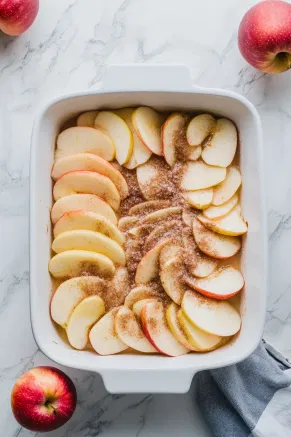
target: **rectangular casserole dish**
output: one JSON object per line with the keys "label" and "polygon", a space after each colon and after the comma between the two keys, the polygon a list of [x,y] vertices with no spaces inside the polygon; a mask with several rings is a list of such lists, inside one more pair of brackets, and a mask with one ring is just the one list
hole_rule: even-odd
{"label": "rectangular casserole dish", "polygon": [[[266,243],[267,239],[264,209],[262,161],[262,136],[259,116],[253,105],[241,96],[233,92],[216,89],[206,89],[192,86],[188,70],[182,66],[169,66],[134,65],[130,66],[111,67],[106,73],[100,90],[76,93],[55,99],[49,103],[42,109],[35,122],[32,136],[30,186],[30,282],[32,326],[36,342],[40,348],[49,358],[62,365],[96,372],[100,374],[108,391],[115,393],[149,392],[162,393],[180,393],[187,392],[195,373],[202,370],[230,365],[242,360],[252,353],[258,344],[262,335],[266,308],[266,272],[267,260]],[[190,354],[175,358],[159,356],[124,354],[112,356],[99,356],[92,352],[74,350],[63,341],[50,318],[49,307],[52,286],[48,268],[48,264],[51,254],[51,234],[50,211],[52,204],[52,181],[50,175],[54,157],[55,139],[63,122],[83,111],[102,108],[116,108],[142,106],[150,106],[158,110],[177,110],[211,112],[219,116],[230,118],[237,125],[240,141],[240,163],[243,181],[243,186],[241,199],[243,214],[249,225],[249,231],[244,240],[241,258],[241,267],[246,282],[241,301],[242,328],[236,339],[231,343],[213,352],[202,354]]]}

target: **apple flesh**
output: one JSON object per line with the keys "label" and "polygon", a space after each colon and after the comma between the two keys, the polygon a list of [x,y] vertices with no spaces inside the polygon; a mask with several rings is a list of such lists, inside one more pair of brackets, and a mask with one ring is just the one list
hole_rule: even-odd
{"label": "apple flesh", "polygon": [[39,8],[39,0],[0,0],[0,30],[1,30],[8,35],[13,36],[17,36],[21,34],[27,30],[31,26],[35,19],[37,15]]}
{"label": "apple flesh", "polygon": [[154,298],[156,295],[155,291],[150,287],[148,286],[142,285],[132,289],[126,297],[124,303],[124,305],[130,308],[131,309],[136,302],[150,298]]}
{"label": "apple flesh", "polygon": [[17,381],[13,388],[11,396],[11,404],[13,413],[15,418],[19,424],[30,431],[39,432],[46,432],[55,430],[66,423],[72,416],[76,408],[77,396],[75,387],[71,379],[63,372],[57,368],[42,366],[30,370],[22,375]]}
{"label": "apple flesh", "polygon": [[283,72],[291,68],[291,4],[284,1],[270,0],[261,2],[252,7],[244,16],[241,22],[238,33],[238,41],[240,52],[249,64],[258,69],[266,73],[278,73]]}
{"label": "apple flesh", "polygon": [[77,119],[77,126],[90,127],[94,127],[94,125],[95,119],[98,113],[98,111],[88,111],[86,112],[81,114]]}
{"label": "apple flesh", "polygon": [[162,146],[161,129],[163,121],[163,116],[151,108],[147,107],[140,107],[135,110],[132,116],[132,122],[137,134],[140,139],[150,151],[158,155],[162,155]]}

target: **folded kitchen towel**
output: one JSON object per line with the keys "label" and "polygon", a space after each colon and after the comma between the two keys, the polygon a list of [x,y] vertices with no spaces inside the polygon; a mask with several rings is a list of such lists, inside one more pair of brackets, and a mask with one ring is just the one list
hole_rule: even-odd
{"label": "folded kitchen towel", "polygon": [[252,355],[241,363],[223,368],[201,372],[197,376],[198,381],[197,392],[197,401],[202,413],[209,425],[214,437],[291,437],[291,362],[263,340],[260,345]]}

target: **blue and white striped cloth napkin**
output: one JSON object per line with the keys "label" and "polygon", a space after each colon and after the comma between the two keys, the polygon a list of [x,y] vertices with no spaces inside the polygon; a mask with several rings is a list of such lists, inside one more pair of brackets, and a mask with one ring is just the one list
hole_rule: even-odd
{"label": "blue and white striped cloth napkin", "polygon": [[263,340],[256,351],[248,358],[242,362],[228,367],[198,373],[197,400],[198,404],[215,437],[291,437],[291,362]]}

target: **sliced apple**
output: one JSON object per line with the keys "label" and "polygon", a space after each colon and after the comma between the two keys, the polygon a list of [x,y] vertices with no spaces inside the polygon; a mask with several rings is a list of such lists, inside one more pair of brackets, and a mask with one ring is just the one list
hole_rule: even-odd
{"label": "sliced apple", "polygon": [[81,114],[77,119],[77,126],[91,127],[95,127],[94,126],[95,119],[98,113],[98,111],[88,111],[86,112]]}
{"label": "sliced apple", "polygon": [[151,108],[147,107],[138,107],[133,113],[132,118],[132,122],[138,136],[145,146],[155,154],[158,155],[162,155],[162,150],[161,129],[163,121],[163,116]]}
{"label": "sliced apple", "polygon": [[70,315],[79,303],[88,296],[100,294],[106,287],[106,282],[102,279],[95,276],[85,276],[83,277],[78,277],[67,280],[60,285],[55,292],[52,298],[50,308],[51,316],[54,321],[63,327],[66,328]]}
{"label": "sliced apple", "polygon": [[145,254],[139,263],[136,270],[135,281],[137,285],[147,283],[154,279],[158,276],[159,272],[159,256],[162,249],[165,245],[169,243],[170,239],[165,239],[157,244],[156,246]]}
{"label": "sliced apple", "polygon": [[129,347],[140,352],[147,353],[156,353],[158,352],[148,340],[144,334],[139,321],[138,320],[132,310],[125,306],[119,307],[119,309],[115,317],[115,330],[120,340]]}
{"label": "sliced apple", "polygon": [[211,204],[213,197],[213,188],[210,188],[206,189],[186,192],[182,194],[187,203],[195,208],[204,210],[202,209],[209,208],[207,207]]}
{"label": "sliced apple", "polygon": [[121,218],[118,223],[118,227],[120,231],[127,231],[133,227],[133,226],[139,222],[139,218],[134,216],[127,216],[122,218]]}
{"label": "sliced apple", "polygon": [[115,111],[126,123],[131,131],[133,139],[133,152],[129,162],[124,165],[128,168],[132,169],[148,161],[148,160],[152,154],[151,150],[140,140],[132,123],[132,115],[135,110],[131,108],[125,108]]}
{"label": "sliced apple", "polygon": [[185,269],[182,255],[170,260],[164,264],[161,268],[160,273],[160,279],[163,287],[168,296],[177,304],[180,305],[184,294],[186,290],[186,286],[184,284]]}
{"label": "sliced apple", "polygon": [[191,147],[191,148],[188,153],[188,160],[193,161],[195,161],[199,159],[202,153],[202,147],[200,146],[196,146],[198,147]]}
{"label": "sliced apple", "polygon": [[117,224],[117,218],[113,210],[108,203],[107,204],[104,200],[97,196],[89,194],[74,194],[61,198],[53,205],[51,212],[51,218],[53,225],[66,213],[74,211],[78,211],[82,210],[94,212],[104,217],[108,220],[115,225]]}
{"label": "sliced apple", "polygon": [[54,236],[55,238],[59,235],[64,232],[76,230],[88,230],[102,233],[103,234],[117,242],[119,245],[123,245],[124,241],[123,235],[117,227],[111,223],[108,219],[101,215],[91,211],[80,210],[78,211],[71,211],[64,214],[57,222],[54,227]]}
{"label": "sliced apple", "polygon": [[221,205],[217,206],[210,206],[206,209],[203,211],[203,215],[207,218],[211,220],[215,220],[220,219],[226,215],[237,205],[238,201],[238,196],[239,195],[235,194],[229,200]]}
{"label": "sliced apple", "polygon": [[57,138],[57,146],[55,156],[56,161],[64,157],[78,153],[86,152],[94,154],[108,161],[114,160],[115,154],[115,147],[109,136],[104,132],[98,129],[94,129],[93,127],[84,127],[78,126],[76,127],[71,127],[61,132]]}
{"label": "sliced apple", "polygon": [[238,293],[243,288],[244,284],[244,280],[242,275],[239,270],[231,266],[227,266],[219,269],[206,278],[194,279],[196,278],[186,278],[185,281],[190,287],[202,294],[209,297],[216,299],[223,300],[228,299],[232,297]]}
{"label": "sliced apple", "polygon": [[103,301],[100,297],[96,296],[89,296],[80,302],[77,306],[73,311],[68,321],[66,330],[69,342],[75,349],[81,350],[85,348],[88,342],[89,331],[91,328],[100,318],[105,312],[105,306]]}
{"label": "sliced apple", "polygon": [[192,226],[193,219],[195,218],[197,214],[196,213],[192,207],[188,206],[184,206],[182,213],[182,219],[185,225],[188,226]]}
{"label": "sliced apple", "polygon": [[59,253],[72,250],[80,250],[96,252],[106,256],[116,264],[123,266],[126,264],[126,260],[124,251],[118,243],[110,238],[101,233],[88,230],[74,230],[70,231],[64,232],[55,238],[52,244],[52,249],[55,253]]}
{"label": "sliced apple", "polygon": [[152,302],[145,305],[142,310],[141,315],[141,319],[143,330],[146,336],[152,345],[160,352],[168,356],[172,356],[173,357],[183,355],[189,352],[189,350],[179,343],[173,335],[169,329],[166,322],[165,311],[162,302]]}
{"label": "sliced apple", "polygon": [[107,311],[113,308],[124,304],[125,297],[129,292],[131,287],[130,282],[129,275],[127,267],[118,267],[111,281],[107,283],[107,287],[103,296],[106,306]]}
{"label": "sliced apple", "polygon": [[134,303],[132,307],[132,310],[138,319],[140,319],[142,310],[145,304],[146,305],[148,303],[155,302],[159,300],[158,298],[148,298],[146,299],[140,300]]}
{"label": "sliced apple", "polygon": [[128,187],[126,181],[120,172],[112,165],[105,160],[93,154],[87,153],[81,153],[73,155],[62,158],[55,163],[52,170],[52,177],[55,181],[66,173],[73,171],[81,170],[86,171],[94,171],[100,174],[109,178],[114,184],[119,192],[121,199],[125,199],[128,195]]}
{"label": "sliced apple", "polygon": [[72,171],[61,176],[56,182],[54,186],[53,193],[54,199],[57,200],[63,197],[73,194],[83,193],[97,195],[108,203],[114,210],[118,210],[120,205],[120,196],[118,190],[109,178],[96,172],[84,171]]}
{"label": "sliced apple", "polygon": [[211,334],[224,337],[230,336],[235,334],[240,330],[241,324],[241,318],[237,310],[228,302],[216,300],[203,296],[198,293],[187,291],[184,295],[182,302],[182,308],[185,315],[189,321],[199,328],[208,333]]}
{"label": "sliced apple", "polygon": [[197,347],[193,346],[188,340],[182,328],[177,316],[180,307],[173,302],[167,307],[166,314],[166,318],[168,326],[170,330],[178,342],[182,344],[185,348],[194,351],[198,351]]}
{"label": "sliced apple", "polygon": [[170,208],[166,208],[156,211],[152,212],[142,219],[142,223],[156,223],[182,214],[182,207],[168,207]]}
{"label": "sliced apple", "polygon": [[153,228],[153,225],[151,224],[143,224],[129,229],[128,234],[136,239],[145,238],[150,233]]}
{"label": "sliced apple", "polygon": [[106,277],[112,277],[115,271],[114,263],[107,257],[98,253],[81,250],[68,250],[70,251],[63,252],[56,255],[49,261],[49,271],[54,278],[69,278],[78,276],[87,275]]}
{"label": "sliced apple", "polygon": [[132,154],[133,148],[133,139],[132,134],[129,128],[122,118],[112,112],[108,111],[100,111],[95,120],[95,127],[103,129],[107,132],[111,139],[115,147],[116,151],[116,158],[119,164],[122,165],[129,161]]}
{"label": "sliced apple", "polygon": [[183,174],[181,182],[181,189],[187,191],[191,191],[200,190],[212,187],[218,184],[224,180],[226,176],[226,169],[205,164],[203,161],[189,161],[184,167]]}
{"label": "sliced apple", "polygon": [[215,131],[212,137],[209,142],[205,146],[202,152],[202,158],[207,164],[216,166],[221,167],[225,167],[229,166],[232,162],[236,152],[237,146],[237,131],[234,123],[227,119],[223,118],[218,120],[217,119]]}
{"label": "sliced apple", "polygon": [[185,251],[184,254],[184,261],[186,266],[189,273],[197,277],[203,278],[208,276],[215,271],[218,266],[218,261],[202,253],[197,246],[195,242],[191,228],[184,228],[182,234]]}
{"label": "sliced apple", "polygon": [[147,200],[152,200],[163,199],[167,198],[172,197],[175,187],[173,182],[169,175],[169,171],[168,170],[164,160],[153,155],[146,163],[137,167],[136,172],[138,183],[143,196]]}
{"label": "sliced apple", "polygon": [[124,303],[124,305],[132,309],[134,304],[139,301],[149,298],[152,298],[156,296],[155,292],[151,287],[143,285],[140,285],[140,286],[133,288],[126,297]]}
{"label": "sliced apple", "polygon": [[152,201],[148,201],[140,203],[131,207],[128,214],[130,215],[137,216],[144,216],[155,211],[165,208],[170,206],[171,204],[170,200],[150,200]]}
{"label": "sliced apple", "polygon": [[223,204],[233,197],[239,188],[241,184],[242,180],[240,172],[237,168],[232,166],[227,169],[226,177],[225,180],[218,185],[214,189],[214,193],[213,197],[212,204],[217,206]]}
{"label": "sliced apple", "polygon": [[216,349],[221,346],[223,341],[223,337],[216,335],[210,334],[204,331],[189,321],[182,310],[180,309],[177,314],[178,320],[183,330],[186,335],[188,341],[192,347],[201,352],[205,352],[210,351]]}
{"label": "sliced apple", "polygon": [[171,260],[176,258],[183,254],[183,248],[176,243],[169,242],[168,244],[163,247],[160,253],[159,258],[159,263],[161,268],[168,262]]}
{"label": "sliced apple", "polygon": [[241,241],[239,237],[235,237],[222,235],[216,233],[208,229],[203,225],[197,219],[193,219],[193,233],[195,241],[201,251],[207,255],[219,259],[225,259],[229,258],[233,256],[240,250],[241,246]]}
{"label": "sliced apple", "polygon": [[168,165],[173,166],[176,160],[177,148],[176,148],[181,136],[181,132],[185,130],[186,125],[188,118],[185,114],[174,113],[169,116],[166,120],[162,127],[161,136],[162,140],[162,144],[163,154]]}
{"label": "sliced apple", "polygon": [[144,243],[145,250],[149,250],[155,246],[158,242],[166,236],[172,236],[174,232],[177,239],[181,229],[181,221],[177,220],[170,220],[166,222],[159,225],[155,227],[153,226],[154,228],[145,239],[145,245]]}
{"label": "sliced apple", "polygon": [[238,236],[246,233],[248,229],[246,222],[243,219],[241,215],[240,207],[236,207],[225,216],[217,220],[211,220],[206,217],[202,215],[197,216],[197,218],[204,226],[213,231],[220,234],[225,235],[234,236]]}
{"label": "sliced apple", "polygon": [[216,124],[216,120],[209,114],[200,114],[202,115],[195,116],[190,122],[187,129],[187,140],[190,146],[199,146],[215,129]]}
{"label": "sliced apple", "polygon": [[117,335],[114,325],[115,318],[118,311],[119,307],[114,308],[102,317],[92,328],[89,334],[89,339],[92,346],[95,351],[100,355],[110,355],[119,353],[127,349],[129,347],[124,343],[123,343]]}

